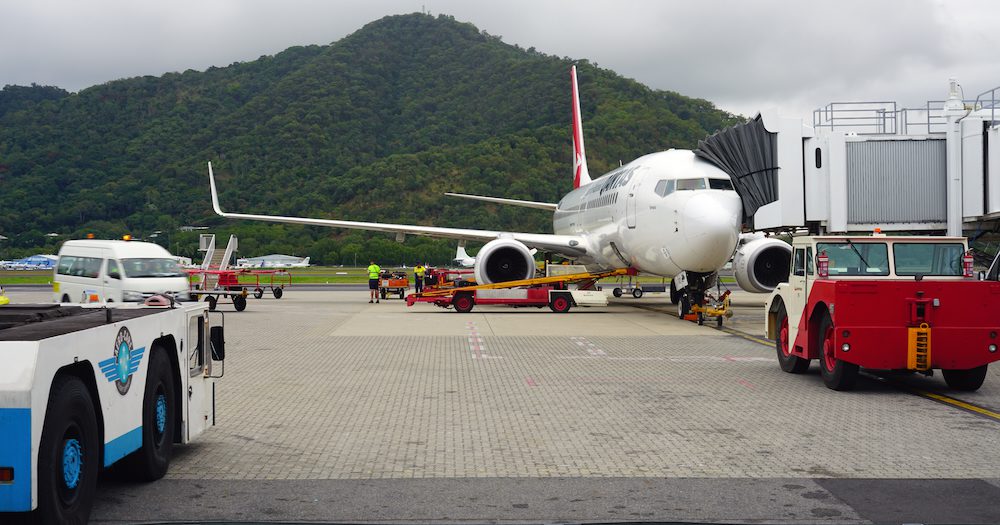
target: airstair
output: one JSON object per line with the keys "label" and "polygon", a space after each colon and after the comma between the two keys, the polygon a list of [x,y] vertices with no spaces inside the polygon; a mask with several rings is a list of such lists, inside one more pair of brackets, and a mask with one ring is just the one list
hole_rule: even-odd
{"label": "airstair", "polygon": [[214,290],[218,288],[220,272],[225,271],[229,266],[234,254],[238,249],[238,240],[235,235],[231,235],[224,251],[216,249],[215,234],[201,234],[199,241],[199,251],[206,252],[201,267],[199,288],[203,290]]}

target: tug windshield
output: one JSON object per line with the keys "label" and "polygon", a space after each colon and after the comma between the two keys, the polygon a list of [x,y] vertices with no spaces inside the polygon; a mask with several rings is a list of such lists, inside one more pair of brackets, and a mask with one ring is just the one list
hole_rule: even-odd
{"label": "tug windshield", "polygon": [[963,276],[962,258],[966,248],[960,243],[894,243],[893,248],[896,274],[906,276],[914,275],[935,276]]}
{"label": "tug windshield", "polygon": [[817,243],[817,254],[825,252],[829,259],[829,276],[889,276],[888,249],[886,243],[871,243],[857,242],[851,243],[839,242],[837,243]]}

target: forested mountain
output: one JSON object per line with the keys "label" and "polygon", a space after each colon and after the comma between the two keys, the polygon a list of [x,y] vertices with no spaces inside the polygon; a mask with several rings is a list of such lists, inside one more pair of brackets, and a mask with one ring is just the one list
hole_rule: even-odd
{"label": "forested mountain", "polygon": [[415,262],[417,257],[439,262],[455,252],[449,242],[409,239],[401,246],[386,235],[225,220],[212,215],[205,164],[213,160],[224,208],[234,211],[549,232],[551,215],[543,211],[501,207],[444,197],[442,191],[455,191],[554,202],[571,188],[569,67],[577,63],[590,169],[595,175],[643,154],[672,147],[692,148],[698,139],[736,120],[706,101],[652,89],[584,61],[557,57],[514,46],[449,16],[411,15],[385,17],[330,45],[289,48],[281,53],[226,67],[117,80],[70,94],[58,88],[7,86],[0,92],[0,235],[0,258],[56,247],[43,234],[55,231],[70,239],[93,231],[98,237],[147,236],[158,230],[175,254],[194,255],[197,234],[176,232],[179,225],[206,225],[219,234],[233,232],[241,236],[241,255],[281,252],[313,256],[313,262],[351,264],[355,253],[391,262]]}

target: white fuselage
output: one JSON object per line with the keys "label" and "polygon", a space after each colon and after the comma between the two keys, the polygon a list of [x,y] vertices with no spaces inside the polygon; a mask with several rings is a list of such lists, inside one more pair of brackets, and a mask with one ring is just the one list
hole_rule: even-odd
{"label": "white fuselage", "polygon": [[671,277],[683,271],[704,273],[717,271],[730,259],[736,247],[741,228],[741,201],[726,173],[698,158],[690,150],[670,150],[643,156],[600,177],[566,195],[559,203],[553,219],[554,233],[580,235],[587,239],[587,255],[579,258],[579,262],[604,268],[632,267],[643,273]]}

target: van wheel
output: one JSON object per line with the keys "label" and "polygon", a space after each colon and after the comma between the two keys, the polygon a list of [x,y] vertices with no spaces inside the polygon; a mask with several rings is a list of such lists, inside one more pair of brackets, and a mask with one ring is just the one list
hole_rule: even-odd
{"label": "van wheel", "polygon": [[142,447],[127,457],[125,467],[131,476],[142,481],[152,481],[162,478],[167,471],[172,454],[173,441],[176,422],[174,385],[171,367],[164,350],[158,346],[153,346],[149,363],[148,377],[143,399],[142,412]]}
{"label": "van wheel", "polygon": [[852,389],[859,374],[859,368],[857,364],[849,363],[835,357],[836,346],[834,342],[835,328],[829,314],[826,314],[820,324],[819,330],[821,374],[824,382],[829,389],[844,391]]}
{"label": "van wheel", "polygon": [[88,521],[96,487],[99,457],[97,424],[95,411],[90,394],[82,381],[72,376],[63,375],[56,377],[49,397],[38,454],[38,518],[43,523],[63,523],[84,524]]}
{"label": "van wheel", "polygon": [[974,391],[979,389],[984,382],[987,373],[988,365],[981,365],[983,366],[965,370],[942,370],[945,381],[949,387],[955,390],[966,391]]}
{"label": "van wheel", "polygon": [[776,345],[776,350],[780,368],[785,372],[795,374],[800,374],[807,371],[811,361],[791,354],[791,341],[789,341],[789,326],[787,314],[784,305],[780,304],[777,316],[778,335],[775,341]]}

